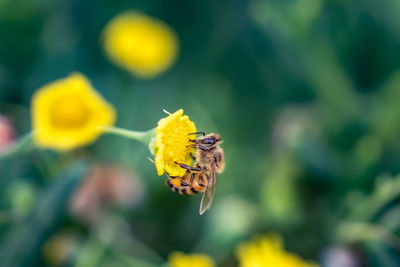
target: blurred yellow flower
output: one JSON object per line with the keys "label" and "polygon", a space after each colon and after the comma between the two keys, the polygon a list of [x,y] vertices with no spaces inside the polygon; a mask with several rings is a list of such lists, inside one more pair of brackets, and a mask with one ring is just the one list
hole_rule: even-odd
{"label": "blurred yellow flower", "polygon": [[163,72],[173,64],[177,56],[178,48],[178,39],[176,33],[167,25],[163,22],[159,20],[137,12],[131,11],[127,11],[118,15],[110,21],[105,28],[103,34],[103,39],[105,50],[109,57],[118,65],[126,69],[135,75],[147,78],[153,77]]}
{"label": "blurred yellow flower", "polygon": [[76,251],[79,247],[78,239],[74,234],[67,231],[63,231],[52,236],[49,240],[47,240],[42,248],[42,252],[44,260],[51,266],[60,266],[64,265],[67,261],[71,259]]}
{"label": "blurred yellow flower", "polygon": [[314,267],[318,267],[318,265],[311,263],[305,262],[298,256],[294,254],[284,251],[282,239],[276,234],[271,234],[254,240],[253,242],[239,245],[236,252],[239,262],[239,266],[244,267]]}
{"label": "blurred yellow flower", "polygon": [[58,150],[67,150],[90,143],[96,140],[101,133],[99,127],[106,126],[111,126],[115,120],[115,112],[112,106],[105,101],[93,88],[87,78],[83,75],[79,73],[74,73],[69,76],[46,85],[39,89],[34,95],[32,101],[32,108],[31,112],[34,132],[35,132],[34,139],[37,146],[51,148]]}
{"label": "blurred yellow flower", "polygon": [[202,254],[185,254],[181,252],[173,252],[169,257],[169,266],[172,267],[214,267],[215,265],[212,259],[206,255]]}
{"label": "blurred yellow flower", "polygon": [[181,109],[160,120],[156,129],[156,135],[154,147],[155,159],[155,164],[157,169],[158,175],[162,175],[165,171],[172,176],[182,176],[185,174],[186,170],[177,165],[175,162],[183,163],[189,165],[192,163],[192,154],[194,153],[194,149],[188,146],[190,144],[190,136],[187,135],[196,131],[196,127],[194,123],[190,121],[188,116],[183,114],[183,110]]}

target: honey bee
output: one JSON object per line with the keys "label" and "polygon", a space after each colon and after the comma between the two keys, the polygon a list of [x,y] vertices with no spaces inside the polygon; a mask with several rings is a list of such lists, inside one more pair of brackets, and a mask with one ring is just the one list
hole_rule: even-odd
{"label": "honey bee", "polygon": [[222,140],[218,134],[212,133],[207,135],[203,132],[195,132],[188,135],[202,134],[203,135],[191,141],[190,147],[196,148],[195,161],[194,165],[190,166],[182,163],[174,162],[182,168],[187,170],[185,174],[182,177],[178,176],[172,176],[168,175],[167,185],[173,192],[190,195],[203,192],[199,213],[201,215],[211,206],[215,190],[217,178],[217,173],[220,173],[224,170],[225,164],[224,150],[218,146],[222,143]]}

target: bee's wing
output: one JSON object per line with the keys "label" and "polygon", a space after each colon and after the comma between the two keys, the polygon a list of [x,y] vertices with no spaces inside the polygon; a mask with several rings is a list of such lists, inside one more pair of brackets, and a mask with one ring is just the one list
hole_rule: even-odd
{"label": "bee's wing", "polygon": [[210,179],[205,191],[203,194],[200,206],[200,210],[199,212],[201,216],[207,209],[209,209],[212,203],[213,197],[215,192],[216,180],[217,180],[215,167],[212,167],[212,169],[208,175],[209,175],[209,179]]}

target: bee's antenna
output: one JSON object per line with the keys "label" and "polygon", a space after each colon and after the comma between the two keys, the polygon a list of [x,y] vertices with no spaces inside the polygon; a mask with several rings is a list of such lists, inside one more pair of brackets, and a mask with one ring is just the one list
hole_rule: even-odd
{"label": "bee's antenna", "polygon": [[188,135],[192,135],[203,134],[201,135],[205,136],[205,132],[199,131],[200,132],[195,132],[187,134]]}
{"label": "bee's antenna", "polygon": [[164,109],[163,108],[163,112],[169,115],[171,115],[171,113]]}
{"label": "bee's antenna", "polygon": [[147,158],[150,162],[154,163],[154,160],[149,157]]}

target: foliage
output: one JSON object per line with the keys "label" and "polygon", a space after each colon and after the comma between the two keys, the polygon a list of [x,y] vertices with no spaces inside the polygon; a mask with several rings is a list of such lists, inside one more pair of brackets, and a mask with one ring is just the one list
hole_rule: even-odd
{"label": "foliage", "polygon": [[[325,267],[397,266],[400,261],[400,163],[400,111],[398,104],[400,93],[400,25],[398,21],[400,5],[398,0],[332,0],[150,1],[94,1],[2,0],[0,4],[0,225],[0,266],[166,266],[173,252],[209,258],[218,266],[238,266],[237,250],[239,245],[266,233],[278,233],[288,254]],[[169,191],[164,184],[165,177],[159,177],[148,148],[143,145],[155,135],[153,130],[164,116],[163,109],[173,112],[182,108],[195,124],[197,131],[222,135],[227,167],[219,176],[212,209],[201,216],[197,212],[201,196],[180,196]],[[31,101],[40,88],[74,72],[84,73],[94,89],[116,110],[116,128],[109,128],[108,132],[128,136],[132,139],[103,134],[93,143],[63,153],[36,147],[32,140]],[[129,48],[112,57],[104,35],[108,24],[122,14],[145,19],[149,41],[159,27],[165,30],[162,40],[171,47],[160,62],[156,58],[132,67],[128,59],[138,59]],[[72,207],[77,192],[87,183],[82,199],[88,216],[78,216]],[[131,183],[119,178],[90,183],[94,168],[106,172],[101,177],[116,177],[127,172]],[[132,188],[129,199],[118,198],[124,187]]]}

